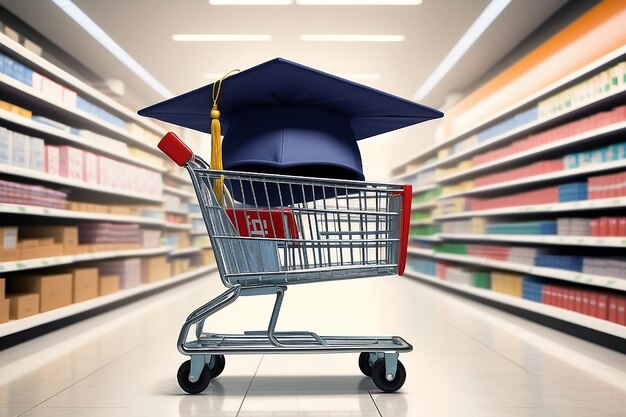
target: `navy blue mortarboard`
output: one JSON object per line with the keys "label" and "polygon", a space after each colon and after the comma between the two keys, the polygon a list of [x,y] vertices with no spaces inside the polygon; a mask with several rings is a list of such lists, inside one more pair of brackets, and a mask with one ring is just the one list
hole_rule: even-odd
{"label": "navy blue mortarboard", "polygon": [[[277,58],[223,79],[218,103],[220,112],[221,130],[224,135],[222,153],[224,169],[231,170],[345,179],[364,179],[360,153],[356,141],[443,116],[440,111],[281,58]],[[213,83],[140,110],[139,114],[207,133],[211,132],[211,118]]]}

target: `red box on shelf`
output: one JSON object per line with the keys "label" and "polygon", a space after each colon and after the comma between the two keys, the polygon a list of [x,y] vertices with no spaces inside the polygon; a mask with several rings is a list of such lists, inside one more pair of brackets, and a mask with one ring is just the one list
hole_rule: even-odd
{"label": "red box on shelf", "polygon": [[597,307],[597,313],[596,317],[601,319],[605,319],[606,321],[608,314],[608,296],[605,294],[598,294]]}
{"label": "red box on shelf", "polygon": [[608,320],[612,322],[617,323],[617,301],[618,303],[617,297],[613,296],[609,296],[608,299]]}

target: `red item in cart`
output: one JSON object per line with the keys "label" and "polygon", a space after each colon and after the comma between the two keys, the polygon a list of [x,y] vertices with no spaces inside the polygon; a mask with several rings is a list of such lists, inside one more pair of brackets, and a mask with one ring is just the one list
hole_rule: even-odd
{"label": "red item in cart", "polygon": [[229,208],[225,210],[231,222],[235,227],[241,236],[267,238],[279,238],[298,239],[298,231],[293,214],[289,209],[268,209],[251,209],[239,208],[231,209]]}

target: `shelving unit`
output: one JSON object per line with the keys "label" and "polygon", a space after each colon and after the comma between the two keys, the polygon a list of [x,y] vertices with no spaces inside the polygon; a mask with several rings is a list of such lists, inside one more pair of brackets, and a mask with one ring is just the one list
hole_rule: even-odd
{"label": "shelving unit", "polygon": [[[530,122],[510,126],[508,131],[493,131],[495,135],[473,145],[465,144],[454,153],[450,147],[533,107],[539,103],[626,60],[626,45],[544,89],[534,93],[485,120],[479,120],[470,128],[431,146],[406,163],[405,173],[394,176],[393,181],[413,181],[433,170],[436,174],[430,183],[414,187],[414,197],[441,186],[441,194],[427,201],[423,196],[414,200],[411,211],[430,211],[434,234],[422,231],[417,234],[411,234],[407,275],[469,296],[483,302],[513,307],[516,313],[544,322],[558,321],[560,330],[569,331],[577,325],[593,331],[589,339],[606,345],[606,337],[612,338],[611,347],[615,348],[615,340],[626,339],[626,326],[550,305],[525,299],[526,295],[512,296],[486,289],[446,281],[444,276],[435,277],[413,269],[412,264],[421,269],[446,275],[445,265],[455,271],[477,271],[491,275],[496,272],[511,277],[529,277],[530,282],[606,293],[613,297],[626,296],[626,279],[491,259],[453,253],[455,245],[487,245],[494,250],[511,245],[557,253],[568,250],[597,257],[603,255],[626,259],[626,236],[593,236],[517,234],[487,234],[486,227],[490,225],[513,224],[543,220],[555,221],[559,218],[599,218],[604,216],[625,217],[626,196],[539,204],[530,204],[520,199],[520,205],[472,211],[468,199],[500,197],[562,184],[584,181],[589,177],[626,172],[626,154],[614,160],[593,161],[577,167],[565,166],[559,171],[530,174],[522,178],[501,176],[476,186],[471,180],[481,175],[499,174],[510,169],[518,169],[536,161],[551,160],[575,153],[589,151],[611,144],[625,142],[626,120],[616,120],[598,127],[575,131],[560,139],[537,143],[532,147],[526,142],[516,147],[502,148],[532,135],[626,104],[626,82],[622,80],[620,89],[604,90],[594,98],[548,117],[544,116]],[[471,160],[471,156],[501,148],[502,152],[490,160]],[[457,227],[478,227],[478,231],[450,232]],[[413,221],[410,226],[420,226],[424,223]]]}
{"label": "shelving unit", "polygon": [[184,283],[192,279],[202,277],[217,270],[215,265],[208,265],[174,276],[169,279],[153,283],[144,284],[138,287],[122,290],[116,293],[103,296],[18,320],[13,320],[0,325],[0,349],[8,347],[58,328],[90,317],[108,310],[112,309]]}
{"label": "shelving unit", "polygon": [[[152,190],[162,189],[162,193],[131,192],[125,187],[99,185],[49,174],[43,171],[7,164],[0,164],[2,179],[18,184],[39,185],[52,189],[60,189],[69,193],[68,198],[77,207],[84,203],[84,211],[0,202],[1,227],[17,226],[18,230],[25,225],[65,226],[69,224],[90,225],[94,223],[108,223],[137,225],[151,237],[152,243],[142,243],[146,246],[153,246],[161,233],[160,246],[136,249],[100,251],[68,255],[6,261],[0,261],[0,277],[19,280],[20,272],[47,273],[57,267],[98,266],[100,261],[122,259],[148,259],[166,258],[174,276],[156,283],[146,283],[114,293],[25,318],[0,324],[0,349],[65,325],[184,282],[215,270],[214,264],[203,265],[203,259],[208,259],[205,251],[211,247],[191,246],[191,219],[178,223],[171,221],[181,217],[190,219],[184,209],[165,210],[165,194],[175,195],[186,201],[196,201],[189,179],[157,149],[154,135],[160,136],[165,133],[164,129],[121,105],[97,90],[0,33],[0,52],[12,58],[63,88],[70,89],[83,101],[101,109],[93,112],[90,107],[69,105],[4,73],[0,73],[0,94],[5,101],[52,120],[52,122],[15,113],[12,107],[0,109],[0,126],[21,134],[44,139],[46,145],[72,147],[146,170],[159,181]],[[177,248],[166,242],[171,233],[185,241]],[[145,213],[146,217],[114,213],[125,213]],[[110,139],[119,141],[119,146],[110,146]],[[119,206],[133,206],[132,210],[121,210]],[[107,205],[117,205],[108,212]],[[92,209],[88,204],[100,206]],[[128,152],[119,152],[127,148]]]}
{"label": "shelving unit", "polygon": [[75,264],[75,263],[105,259],[129,257],[137,257],[170,253],[175,252],[169,247],[159,247],[155,248],[147,248],[128,250],[94,252],[75,255],[69,255],[41,258],[28,259],[16,261],[0,262],[0,273],[6,273],[16,271],[22,271],[32,269],[36,269]]}
{"label": "shelving unit", "polygon": [[626,327],[621,325],[610,322],[556,307],[509,296],[484,289],[450,283],[439,279],[435,277],[413,271],[408,271],[406,275],[444,288],[451,289],[455,291],[476,296],[476,298],[494,301],[503,304],[516,307],[522,310],[538,313],[548,318],[554,318],[562,321],[598,331],[599,332],[613,336],[619,339],[626,339]]}
{"label": "shelving unit", "polygon": [[155,203],[163,203],[163,198],[147,194],[131,193],[117,189],[91,184],[84,182],[58,176],[48,174],[44,172],[32,169],[2,164],[0,164],[0,173],[14,177],[24,178],[41,182],[74,189],[93,194],[103,194],[117,197],[129,201],[133,201]]}

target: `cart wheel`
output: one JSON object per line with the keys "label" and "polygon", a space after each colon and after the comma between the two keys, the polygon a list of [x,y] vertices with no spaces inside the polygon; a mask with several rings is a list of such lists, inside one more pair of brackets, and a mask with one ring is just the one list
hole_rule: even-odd
{"label": "cart wheel", "polygon": [[387,392],[392,392],[396,391],[402,387],[406,378],[406,371],[403,365],[399,360],[397,363],[397,368],[395,378],[391,381],[386,380],[386,371],[384,358],[379,358],[372,366],[371,373],[372,371],[372,379],[375,385],[381,390]]}
{"label": "cart wheel", "polygon": [[358,361],[361,372],[366,376],[371,377],[372,375],[372,367],[369,361],[370,355],[368,352],[361,352],[359,356],[359,360]]}
{"label": "cart wheel", "polygon": [[191,360],[187,360],[181,364],[177,373],[177,379],[180,387],[186,392],[190,394],[198,394],[203,392],[209,385],[211,378],[211,372],[210,368],[206,364],[197,382],[193,382],[189,381],[189,375],[191,367]]}
{"label": "cart wheel", "polygon": [[225,365],[225,359],[224,355],[213,355],[213,358],[215,358],[215,360],[212,367],[210,367],[211,373],[211,377],[212,379],[216,378],[223,372]]}

